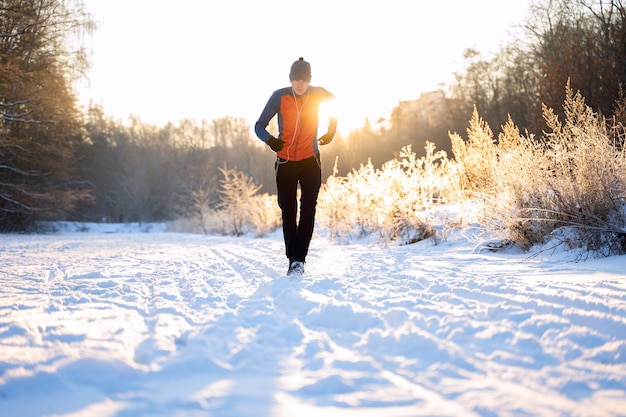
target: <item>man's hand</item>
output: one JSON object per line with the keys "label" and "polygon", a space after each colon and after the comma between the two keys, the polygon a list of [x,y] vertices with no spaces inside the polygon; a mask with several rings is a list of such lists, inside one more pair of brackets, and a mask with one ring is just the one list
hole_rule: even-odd
{"label": "man's hand", "polygon": [[335,133],[332,133],[328,132],[318,139],[318,143],[321,145],[326,145],[330,143],[333,139],[335,135]]}
{"label": "man's hand", "polygon": [[267,140],[266,142],[271,149],[275,152],[278,152],[283,149],[284,145],[284,141],[280,139],[278,139],[272,136],[270,136]]}

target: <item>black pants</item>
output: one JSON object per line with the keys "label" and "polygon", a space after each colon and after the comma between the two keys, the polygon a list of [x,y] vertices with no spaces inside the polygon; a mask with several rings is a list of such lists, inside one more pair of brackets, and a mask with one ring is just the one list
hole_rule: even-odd
{"label": "black pants", "polygon": [[[275,166],[276,170],[276,181],[278,193],[278,203],[282,212],[283,232],[287,259],[291,261],[305,261],[314,228],[317,199],[321,185],[321,170],[319,156],[315,156],[301,161],[287,161],[278,159]],[[298,183],[301,189],[300,210],[299,218],[297,221],[297,193]]]}

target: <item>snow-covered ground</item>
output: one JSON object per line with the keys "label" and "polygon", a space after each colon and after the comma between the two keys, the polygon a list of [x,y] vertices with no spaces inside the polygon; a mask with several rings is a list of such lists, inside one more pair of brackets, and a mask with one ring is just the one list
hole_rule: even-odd
{"label": "snow-covered ground", "polygon": [[238,238],[167,233],[154,226],[149,233],[112,226],[80,232],[65,231],[47,235],[0,235],[0,417],[55,416],[121,417],[140,416],[299,416],[626,416],[626,256],[574,262],[575,254],[561,252],[525,253],[480,251],[459,232],[435,246],[429,241],[403,247],[360,243],[338,245],[317,234],[313,240],[305,277],[293,281],[283,275],[286,269],[280,231],[265,238]]}

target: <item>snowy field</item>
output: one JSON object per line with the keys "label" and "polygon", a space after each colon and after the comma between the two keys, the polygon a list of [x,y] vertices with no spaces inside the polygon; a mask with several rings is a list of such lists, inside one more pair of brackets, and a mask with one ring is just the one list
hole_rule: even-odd
{"label": "snowy field", "polygon": [[58,416],[115,417],[148,416],[316,417],[321,416],[626,416],[626,256],[574,262],[575,254],[560,252],[526,253],[477,251],[474,243],[459,233],[435,246],[430,242],[393,248],[361,243],[338,245],[319,235],[314,236],[305,277],[292,281],[287,276],[280,231],[262,239],[165,233],[156,226],[149,233],[112,226],[80,232],[66,231],[49,235],[0,235],[0,417]]}

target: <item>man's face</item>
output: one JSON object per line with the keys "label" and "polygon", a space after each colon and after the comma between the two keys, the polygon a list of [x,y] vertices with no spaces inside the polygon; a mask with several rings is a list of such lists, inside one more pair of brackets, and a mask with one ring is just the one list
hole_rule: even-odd
{"label": "man's face", "polygon": [[309,87],[310,81],[300,80],[292,80],[291,83],[293,90],[297,95],[301,95],[305,93]]}

